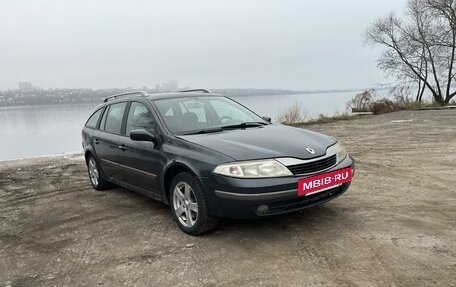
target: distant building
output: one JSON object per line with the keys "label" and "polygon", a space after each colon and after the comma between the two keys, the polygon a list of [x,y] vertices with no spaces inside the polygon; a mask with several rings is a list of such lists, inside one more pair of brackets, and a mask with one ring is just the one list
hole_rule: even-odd
{"label": "distant building", "polygon": [[33,90],[33,87],[31,83],[29,82],[21,82],[19,83],[18,84],[19,90],[24,91],[29,91]]}
{"label": "distant building", "polygon": [[156,88],[157,92],[170,92],[178,90],[178,82],[174,80],[170,80],[166,82],[165,83],[157,84]]}

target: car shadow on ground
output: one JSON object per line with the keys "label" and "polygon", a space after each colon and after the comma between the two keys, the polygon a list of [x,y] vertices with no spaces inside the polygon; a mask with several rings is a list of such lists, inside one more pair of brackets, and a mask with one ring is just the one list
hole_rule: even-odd
{"label": "car shadow on ground", "polygon": [[311,227],[315,224],[325,224],[334,220],[334,218],[339,217],[339,213],[332,204],[328,203],[321,205],[312,207],[290,213],[255,219],[235,219],[223,218],[221,219],[219,228],[225,230],[235,230],[239,228],[253,230],[259,230],[267,228],[276,228],[277,230],[281,230],[299,225],[300,228],[307,227]]}
{"label": "car shadow on ground", "polygon": [[[319,230],[323,226],[333,225],[341,221],[345,221],[346,213],[341,212],[337,198],[335,201],[286,214],[272,216],[255,219],[242,219],[220,218],[219,223],[216,229],[205,234],[204,237],[209,238],[229,235],[238,236],[244,236],[248,235],[254,237],[265,233],[274,234],[272,233],[284,234],[298,230],[309,232],[313,230]],[[170,207],[162,202],[157,201],[132,191],[120,187],[116,187],[108,191],[127,200],[122,204],[134,205],[145,212],[165,217],[164,219],[174,220],[170,211]],[[176,223],[176,230],[179,228]],[[183,232],[182,235],[186,236]]]}

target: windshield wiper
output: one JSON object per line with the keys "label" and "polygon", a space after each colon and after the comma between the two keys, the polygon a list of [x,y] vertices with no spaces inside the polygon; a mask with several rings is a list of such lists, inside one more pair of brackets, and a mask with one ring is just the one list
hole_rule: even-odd
{"label": "windshield wiper", "polygon": [[242,128],[253,127],[257,127],[267,125],[269,124],[262,122],[244,122],[239,124],[233,125],[229,125],[220,127],[220,128],[225,129],[231,129]]}
{"label": "windshield wiper", "polygon": [[195,130],[182,133],[179,133],[179,135],[191,135],[200,134],[213,133],[222,131],[226,129],[236,129],[240,128],[257,127],[263,126],[269,124],[262,122],[245,122],[238,124],[234,125],[230,125],[218,127],[213,127],[199,130]]}
{"label": "windshield wiper", "polygon": [[223,131],[224,130],[220,127],[213,127],[211,128],[204,129],[198,130],[190,131],[188,132],[182,133],[179,135],[187,135],[202,134],[218,132]]}

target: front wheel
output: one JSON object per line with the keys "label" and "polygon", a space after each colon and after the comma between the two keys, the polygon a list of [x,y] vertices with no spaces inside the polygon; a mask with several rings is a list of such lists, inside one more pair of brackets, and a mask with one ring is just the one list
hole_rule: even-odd
{"label": "front wheel", "polygon": [[98,163],[93,155],[89,155],[87,159],[87,164],[89,176],[92,186],[97,190],[104,190],[109,188],[110,187],[110,183],[104,180],[101,175],[100,168],[98,164]]}
{"label": "front wheel", "polygon": [[200,184],[194,176],[186,172],[177,175],[173,180],[171,185],[170,200],[173,216],[181,229],[186,233],[192,235],[196,235],[204,233],[214,228],[217,224],[217,218],[212,216],[208,213],[208,209],[206,200]]}

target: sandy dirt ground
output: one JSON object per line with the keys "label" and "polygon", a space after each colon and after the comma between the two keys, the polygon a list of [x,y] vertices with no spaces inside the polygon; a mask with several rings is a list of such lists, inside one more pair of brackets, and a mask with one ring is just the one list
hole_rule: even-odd
{"label": "sandy dirt ground", "polygon": [[82,156],[41,158],[0,163],[0,286],[265,286],[456,286],[456,110],[442,111],[408,111],[308,127],[341,139],[357,163],[357,171],[351,189],[343,196],[326,204],[289,215],[254,221],[222,220],[217,231],[198,237],[188,236],[178,229],[167,206],[121,188],[100,192],[91,189]]}

